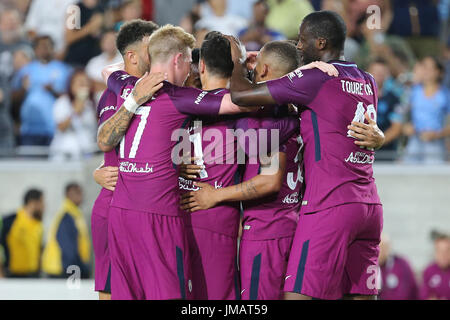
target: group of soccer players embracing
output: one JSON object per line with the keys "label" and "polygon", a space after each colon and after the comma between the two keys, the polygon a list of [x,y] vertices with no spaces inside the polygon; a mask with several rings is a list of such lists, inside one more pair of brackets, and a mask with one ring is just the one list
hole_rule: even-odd
{"label": "group of soccer players embracing", "polygon": [[[373,77],[342,59],[342,54],[346,31],[342,18],[334,12],[320,11],[308,15],[301,24],[298,44],[287,41],[276,41],[266,44],[259,53],[247,53],[236,38],[213,31],[207,35],[199,50],[198,61],[192,52],[196,39],[181,28],[170,25],[159,27],[152,22],[133,20],[122,26],[117,37],[117,45],[125,64],[106,67],[103,74],[108,87],[99,103],[97,111],[99,120],[98,145],[105,154],[104,163],[94,175],[103,188],[94,205],[92,213],[92,233],[95,255],[95,288],[103,299],[188,299],[231,300],[376,298],[377,263],[382,223],[382,208],[373,178],[374,149],[381,147],[385,137],[376,125],[377,89]],[[112,173],[111,167],[118,167],[117,184]]]}

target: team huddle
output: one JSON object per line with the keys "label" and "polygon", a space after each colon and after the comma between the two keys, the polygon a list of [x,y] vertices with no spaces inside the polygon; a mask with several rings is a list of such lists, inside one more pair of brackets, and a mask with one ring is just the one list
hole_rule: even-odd
{"label": "team huddle", "polygon": [[383,145],[384,135],[376,125],[377,89],[373,77],[342,58],[346,29],[341,17],[334,12],[320,11],[308,15],[301,24],[298,44],[288,41],[269,42],[258,53],[246,51],[236,38],[213,31],[207,34],[199,49],[194,49],[195,39],[181,28],[169,25],[159,27],[150,21],[134,20],[122,25],[117,38],[117,45],[125,64],[106,67],[103,73],[107,86],[97,108],[99,122],[98,145],[105,154],[101,170],[118,167],[117,184],[103,188],[94,205],[92,213],[92,230],[95,258],[95,288],[103,298],[120,299],[170,299],[233,300],[374,298],[377,294],[378,253],[383,220],[382,209],[373,176],[374,150]]}

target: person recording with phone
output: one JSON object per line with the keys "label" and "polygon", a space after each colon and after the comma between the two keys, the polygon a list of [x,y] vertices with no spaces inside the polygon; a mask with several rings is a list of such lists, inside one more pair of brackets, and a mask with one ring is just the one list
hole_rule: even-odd
{"label": "person recording with phone", "polygon": [[96,150],[96,146],[95,139],[97,126],[92,92],[90,82],[84,70],[75,70],[70,80],[68,93],[60,97],[55,103],[53,113],[55,122],[57,127],[54,138],[50,146],[50,158],[57,161],[72,160],[78,160],[88,156]]}

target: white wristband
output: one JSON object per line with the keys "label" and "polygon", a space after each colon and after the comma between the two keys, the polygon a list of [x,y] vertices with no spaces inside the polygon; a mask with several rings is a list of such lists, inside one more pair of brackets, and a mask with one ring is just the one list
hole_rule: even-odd
{"label": "white wristband", "polygon": [[137,109],[139,106],[135,100],[132,93],[131,92],[125,100],[123,104],[123,105],[126,109],[127,110],[132,113],[135,113]]}

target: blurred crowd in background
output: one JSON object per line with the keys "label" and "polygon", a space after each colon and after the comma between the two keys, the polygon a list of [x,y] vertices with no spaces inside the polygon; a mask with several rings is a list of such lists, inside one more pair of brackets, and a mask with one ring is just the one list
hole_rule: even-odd
{"label": "blurred crowd in background", "polygon": [[[377,160],[398,161],[412,163],[441,163],[449,160],[450,148],[448,118],[450,105],[447,91],[450,85],[450,39],[448,29],[450,0],[206,0],[0,0],[0,156],[8,157],[29,156],[41,156],[56,160],[79,160],[98,152],[96,145],[96,121],[95,106],[105,86],[101,78],[101,70],[105,66],[122,60],[115,46],[115,35],[124,21],[139,18],[156,21],[160,26],[169,23],[179,25],[196,36],[199,46],[208,31],[215,30],[238,36],[249,50],[258,50],[269,41],[283,39],[297,40],[299,24],[306,15],[314,10],[324,9],[337,11],[344,17],[348,30],[345,52],[346,60],[356,62],[359,67],[373,74],[379,87],[378,125],[386,134],[386,144],[377,155]],[[374,4],[379,10],[370,8]]]}

